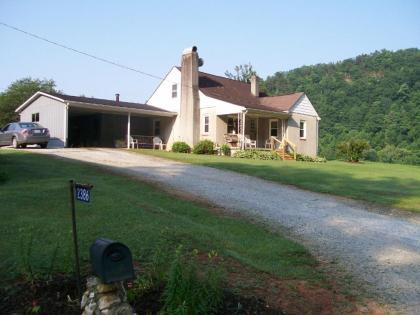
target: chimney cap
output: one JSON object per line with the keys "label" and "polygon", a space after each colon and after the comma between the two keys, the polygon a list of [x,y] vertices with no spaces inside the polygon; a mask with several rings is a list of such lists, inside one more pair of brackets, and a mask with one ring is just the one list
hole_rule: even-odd
{"label": "chimney cap", "polygon": [[193,52],[197,52],[197,47],[195,46],[191,46],[193,47],[189,47],[184,49],[182,54],[189,54]]}

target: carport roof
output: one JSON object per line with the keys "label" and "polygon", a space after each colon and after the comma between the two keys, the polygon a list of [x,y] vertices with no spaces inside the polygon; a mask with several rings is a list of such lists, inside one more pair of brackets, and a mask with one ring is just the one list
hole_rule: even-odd
{"label": "carport roof", "polygon": [[167,112],[167,111],[156,107],[140,103],[125,102],[121,101],[112,100],[95,98],[80,96],[75,96],[57,93],[47,93],[57,97],[69,102],[74,102],[92,104],[104,105],[131,108],[147,110],[160,111]]}
{"label": "carport roof", "polygon": [[91,108],[96,106],[98,108],[103,108],[105,107],[112,110],[119,111],[126,109],[129,111],[140,112],[160,113],[164,116],[173,116],[177,113],[167,111],[160,108],[144,104],[138,103],[126,102],[113,100],[94,98],[89,97],[68,95],[59,93],[47,93],[38,91],[24,103],[15,110],[19,113],[27,107],[34,101],[41,96],[52,98],[59,101],[78,105],[78,107],[86,107]]}

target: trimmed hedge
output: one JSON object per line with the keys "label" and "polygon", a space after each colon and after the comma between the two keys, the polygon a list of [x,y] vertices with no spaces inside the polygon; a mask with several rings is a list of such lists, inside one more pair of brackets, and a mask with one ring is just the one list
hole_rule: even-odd
{"label": "trimmed hedge", "polygon": [[171,149],[173,151],[171,152],[182,153],[189,153],[191,152],[191,148],[190,147],[187,143],[180,141],[176,142],[174,142]]}
{"label": "trimmed hedge", "polygon": [[214,144],[211,140],[202,140],[194,146],[193,151],[194,154],[206,154],[211,155],[215,153]]}

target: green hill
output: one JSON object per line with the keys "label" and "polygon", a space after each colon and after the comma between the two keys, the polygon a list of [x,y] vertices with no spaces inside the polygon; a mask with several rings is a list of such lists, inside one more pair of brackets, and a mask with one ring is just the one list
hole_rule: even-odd
{"label": "green hill", "polygon": [[369,152],[367,158],[387,162],[394,162],[416,164],[420,164],[420,49],[412,48],[394,52],[383,50],[334,63],[305,66],[286,72],[278,72],[266,79],[263,83],[263,88],[268,95],[291,93],[298,91],[304,91],[313,103],[322,119],[320,126],[320,155],[324,155],[331,159],[336,157],[335,151],[337,143],[353,137],[362,138],[368,140],[372,148]]}

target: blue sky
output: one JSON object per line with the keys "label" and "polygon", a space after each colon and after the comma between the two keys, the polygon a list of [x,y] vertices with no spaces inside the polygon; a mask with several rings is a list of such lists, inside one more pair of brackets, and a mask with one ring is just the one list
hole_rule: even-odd
{"label": "blue sky", "polygon": [[[200,56],[206,61],[201,71],[223,75],[225,70],[233,69],[234,65],[251,62],[261,77],[304,65],[337,61],[384,48],[392,50],[415,47],[420,47],[420,1],[401,0],[397,1],[224,1],[98,1],[74,0],[70,1],[0,0],[0,21],[4,22],[83,51],[127,65],[163,77],[173,65],[178,65],[182,50],[193,45],[198,46]],[[144,102],[160,81],[124,70],[78,55],[0,26],[0,91],[4,90],[12,81],[25,77],[54,79],[59,89],[68,94],[110,98],[119,91],[122,100]]]}

